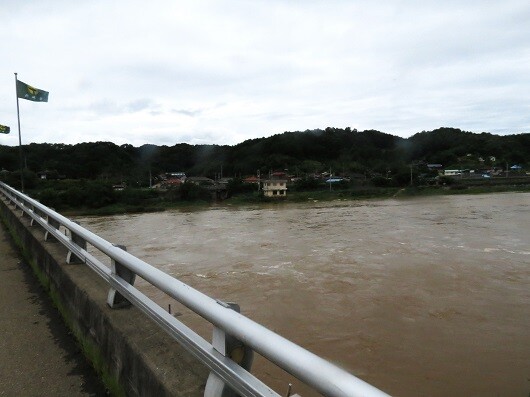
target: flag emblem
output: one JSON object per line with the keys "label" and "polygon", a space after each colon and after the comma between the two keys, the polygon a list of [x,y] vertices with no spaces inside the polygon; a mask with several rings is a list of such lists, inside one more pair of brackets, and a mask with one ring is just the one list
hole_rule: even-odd
{"label": "flag emblem", "polygon": [[32,101],[41,102],[48,102],[48,98],[49,92],[31,86],[17,79],[17,97],[20,98]]}

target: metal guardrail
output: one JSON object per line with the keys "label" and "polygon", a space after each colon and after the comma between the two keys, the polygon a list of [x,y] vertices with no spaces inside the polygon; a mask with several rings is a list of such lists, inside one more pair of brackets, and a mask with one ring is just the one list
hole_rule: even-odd
{"label": "metal guardrail", "polygon": [[[226,386],[242,396],[280,396],[250,373],[251,349],[255,351],[319,392],[330,397],[355,396],[378,397],[388,395],[349,373],[242,315],[229,304],[213,299],[130,254],[121,247],[114,245],[26,195],[0,182],[0,192],[14,205],[31,218],[31,224],[37,223],[45,229],[45,240],[54,239],[63,244],[69,251],[66,261],[70,263],[80,262],[86,264],[110,285],[108,304],[115,309],[123,305],[132,304],[154,321],[211,370],[204,397],[220,397],[231,393],[223,390]],[[154,302],[133,286],[136,274],[204,318],[214,325],[214,338],[211,344]],[[87,251],[87,243],[110,258],[112,264],[110,269]],[[230,355],[230,349],[244,348],[243,353]],[[59,230],[61,226],[68,232],[69,236]]]}

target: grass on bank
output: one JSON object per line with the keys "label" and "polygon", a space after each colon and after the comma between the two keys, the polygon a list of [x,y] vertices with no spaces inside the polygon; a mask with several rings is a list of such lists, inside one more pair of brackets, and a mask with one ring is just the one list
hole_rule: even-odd
{"label": "grass on bank", "polygon": [[[86,215],[105,216],[117,214],[156,212],[172,209],[189,210],[208,207],[213,204],[210,195],[199,189],[192,188],[187,191],[187,196],[182,197],[182,192],[174,191],[160,192],[150,189],[131,189],[115,192],[98,184],[91,183],[83,186],[76,185],[53,189],[49,185],[44,189],[35,189],[29,193],[32,197],[66,215]],[[235,193],[229,198],[216,204],[235,206],[242,205],[268,203],[297,203],[321,201],[346,200],[357,200],[395,198],[464,194],[479,194],[503,192],[530,192],[530,184],[514,185],[469,185],[461,183],[454,183],[446,186],[419,186],[397,187],[355,186],[333,186],[329,190],[329,185],[318,189],[297,191],[296,189],[289,189],[286,197],[276,198],[268,198],[256,191],[244,191]]]}
{"label": "grass on bank", "polygon": [[[274,204],[287,203],[297,203],[342,200],[361,200],[434,196],[472,194],[481,194],[511,192],[530,192],[530,186],[493,186],[491,187],[473,187],[456,189],[447,187],[418,187],[396,188],[378,188],[352,191],[348,190],[332,191],[293,192],[289,192],[287,197],[280,199],[264,197],[256,193],[250,194],[237,195],[223,201],[222,204],[232,206],[270,203]],[[211,207],[212,202],[202,200],[191,202],[162,202],[152,206],[130,206],[117,204],[96,209],[87,208],[67,211],[72,214],[102,216],[131,213],[156,212],[172,209],[190,210]]]}

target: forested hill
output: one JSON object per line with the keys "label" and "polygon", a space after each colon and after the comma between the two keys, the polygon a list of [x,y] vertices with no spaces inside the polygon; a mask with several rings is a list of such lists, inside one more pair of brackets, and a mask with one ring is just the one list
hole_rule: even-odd
{"label": "forested hill", "polygon": [[[150,171],[155,175],[162,172],[183,171],[189,175],[214,177],[222,172],[224,176],[255,174],[259,169],[263,173],[273,170],[287,170],[291,173],[303,174],[332,169],[337,173],[385,172],[400,169],[412,163],[424,162],[441,164],[445,167],[462,166],[467,162],[479,159],[489,166],[497,164],[503,167],[506,163],[530,166],[530,134],[500,136],[487,133],[476,134],[451,128],[442,128],[432,131],[419,133],[406,139],[374,130],[358,131],[354,129],[327,128],[323,130],[315,130],[300,132],[287,132],[269,137],[248,140],[234,146],[176,144],[172,146],[145,145],[138,147],[126,144],[121,146],[108,142],[83,143],[74,145],[54,144],[31,144],[22,146],[29,171],[56,170],[58,174],[70,178],[104,178],[108,180],[144,180]],[[18,147],[0,146],[0,168],[12,172],[19,168]]]}

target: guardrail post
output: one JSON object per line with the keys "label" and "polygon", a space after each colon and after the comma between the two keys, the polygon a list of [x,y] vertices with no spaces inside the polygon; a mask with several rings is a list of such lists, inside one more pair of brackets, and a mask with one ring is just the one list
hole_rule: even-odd
{"label": "guardrail post", "polygon": [[[82,249],[85,250],[87,249],[87,242],[80,236],[69,230],[70,236],[70,240]],[[67,264],[82,263],[84,262],[70,250],[67,255],[66,262]],[[77,223],[79,222],[74,222]]]}
{"label": "guardrail post", "polygon": [[15,211],[19,209],[18,203],[13,195],[9,197],[10,203],[14,208],[14,212]]}
{"label": "guardrail post", "polygon": [[[57,230],[59,230],[60,226],[60,222],[59,222],[53,218],[48,215],[47,218],[47,224],[51,226]],[[58,241],[47,229],[44,236],[44,241],[54,242]]]}
{"label": "guardrail post", "polygon": [[[225,333],[225,331],[215,326],[214,325],[212,341],[212,346],[221,354],[228,357],[249,372],[253,361],[253,351],[241,341],[230,335]],[[238,397],[238,394],[228,387],[215,373],[210,372],[205,388],[204,397]],[[226,308],[240,313],[240,306],[235,303],[228,303],[217,300],[217,303]]]}
{"label": "guardrail post", "polygon": [[20,209],[20,216],[23,218],[25,216],[24,207],[23,209],[25,202],[24,204],[24,200],[21,199],[21,203],[16,203],[16,207]]}
{"label": "guardrail post", "polygon": [[[34,214],[35,215],[41,217],[41,215],[39,211],[32,205],[30,207]],[[30,222],[30,226],[34,226],[36,222],[35,218],[33,217],[32,217]]]}
{"label": "guardrail post", "polygon": [[[126,267],[120,263],[112,259],[111,264],[111,274],[116,275],[121,278],[129,284],[133,285],[136,277],[136,274]],[[108,294],[107,303],[112,309],[122,308],[131,306],[131,304],[123,295],[118,292],[115,288],[111,287]],[[126,247],[122,245],[114,245],[117,247],[125,251],[127,251]]]}

